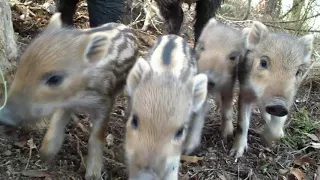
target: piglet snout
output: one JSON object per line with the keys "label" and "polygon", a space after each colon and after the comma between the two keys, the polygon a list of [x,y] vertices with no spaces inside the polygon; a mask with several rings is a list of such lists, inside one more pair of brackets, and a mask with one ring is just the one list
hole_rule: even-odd
{"label": "piglet snout", "polygon": [[265,107],[266,112],[272,115],[280,117],[288,115],[288,111],[289,113],[287,102],[282,98],[274,98],[270,101],[269,101]]}

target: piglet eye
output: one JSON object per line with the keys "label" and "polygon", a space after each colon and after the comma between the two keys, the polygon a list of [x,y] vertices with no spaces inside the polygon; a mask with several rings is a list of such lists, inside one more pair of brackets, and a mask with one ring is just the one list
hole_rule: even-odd
{"label": "piglet eye", "polygon": [[175,134],[175,139],[180,139],[183,135],[185,129],[186,128],[182,127],[178,129]]}
{"label": "piglet eye", "polygon": [[133,128],[136,129],[138,128],[139,122],[138,118],[135,114],[132,116],[132,120],[131,123]]}
{"label": "piglet eye", "polygon": [[63,81],[65,77],[65,74],[61,72],[50,72],[52,73],[48,73],[43,76],[43,79],[46,85],[49,86],[59,86]]}
{"label": "piglet eye", "polygon": [[231,56],[228,58],[232,61],[236,60],[237,56]]}
{"label": "piglet eye", "polygon": [[268,57],[264,56],[262,58],[261,56],[260,62],[260,66],[265,69],[269,68],[268,67]]}
{"label": "piglet eye", "polygon": [[298,71],[297,69],[296,76],[300,76],[302,73],[303,72],[299,69]]}

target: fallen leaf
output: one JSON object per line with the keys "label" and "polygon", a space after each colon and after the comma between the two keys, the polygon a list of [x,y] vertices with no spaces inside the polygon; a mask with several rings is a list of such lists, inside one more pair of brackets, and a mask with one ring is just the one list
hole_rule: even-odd
{"label": "fallen leaf", "polygon": [[220,179],[223,180],[227,180],[225,176],[219,173],[217,174]]}
{"label": "fallen leaf", "polygon": [[50,173],[45,171],[31,170],[25,170],[20,173],[23,175],[29,177],[36,177],[40,178],[47,177],[53,175]]}
{"label": "fallen leaf", "polygon": [[290,172],[288,176],[288,180],[305,180],[305,176],[304,174],[300,169],[296,168],[292,168],[291,167]]}
{"label": "fallen leaf", "polygon": [[314,160],[309,157],[305,156],[304,157],[295,159],[294,161],[294,165],[295,164],[299,166],[303,166],[307,164],[315,165],[316,163]]}
{"label": "fallen leaf", "polygon": [[181,158],[181,160],[189,162],[196,163],[201,160],[203,160],[203,157],[191,156],[182,155]]}
{"label": "fallen leaf", "polygon": [[112,146],[114,143],[114,136],[111,134],[110,134],[106,137],[106,141],[108,146]]}
{"label": "fallen leaf", "polygon": [[311,143],[311,147],[315,148],[316,149],[320,149],[320,143]]}
{"label": "fallen leaf", "polygon": [[285,169],[279,169],[279,173],[283,175],[287,173],[289,170]]}
{"label": "fallen leaf", "polygon": [[27,142],[25,141],[21,141],[19,142],[15,142],[14,145],[20,148],[24,148],[27,144]]}
{"label": "fallen leaf", "polygon": [[36,145],[34,143],[32,138],[27,141],[27,145],[28,145],[30,149],[36,149]]}
{"label": "fallen leaf", "polygon": [[314,141],[319,142],[320,141],[318,137],[314,134],[305,133],[306,137],[307,136]]}

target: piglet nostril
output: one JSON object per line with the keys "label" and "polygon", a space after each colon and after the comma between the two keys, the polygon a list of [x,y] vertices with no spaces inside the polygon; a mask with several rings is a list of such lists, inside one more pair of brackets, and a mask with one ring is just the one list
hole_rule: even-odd
{"label": "piglet nostril", "polygon": [[285,107],[281,105],[273,105],[269,106],[266,106],[266,112],[272,115],[281,117],[287,115],[288,113],[288,109]]}
{"label": "piglet nostril", "polygon": [[216,85],[215,84],[214,82],[210,82],[209,80],[208,85],[209,86],[207,87],[212,88]]}

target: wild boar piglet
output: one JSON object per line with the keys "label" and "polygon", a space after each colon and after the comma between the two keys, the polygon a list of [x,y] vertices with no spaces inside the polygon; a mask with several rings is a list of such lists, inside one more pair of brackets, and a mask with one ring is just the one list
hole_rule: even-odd
{"label": "wild boar piglet", "polygon": [[247,35],[246,45],[247,51],[245,59],[240,61],[238,74],[240,85],[240,89],[238,105],[238,118],[236,136],[230,153],[235,157],[241,157],[247,147],[247,137],[252,108],[253,104],[257,104],[260,110],[262,116],[265,121],[264,136],[268,143],[279,139],[284,135],[283,127],[288,115],[297,91],[301,83],[304,71],[309,64],[311,60],[313,45],[313,35],[309,34],[301,37],[296,37],[282,33],[270,32],[265,25],[257,21],[252,24],[251,29]]}
{"label": "wild boar piglet", "polygon": [[108,125],[109,116],[116,96],[124,87],[128,73],[135,63],[138,50],[138,47],[136,38],[129,28],[122,24],[114,23],[109,23],[96,28],[82,30],[73,28],[62,28],[61,13],[56,13],[51,18],[49,24],[43,32],[37,37],[33,41],[24,52],[20,59],[14,79],[9,91],[7,104],[0,112],[0,122],[7,125],[18,126],[31,123],[38,119],[47,116],[52,115],[49,128],[45,135],[40,151],[42,160],[50,161],[58,152],[63,142],[65,126],[69,122],[71,115],[75,113],[79,110],[83,113],[89,113],[93,121],[92,131],[89,139],[86,175],[86,179],[97,178],[101,177],[102,161],[102,157],[105,131]]}
{"label": "wild boar piglet", "polygon": [[189,154],[200,142],[202,129],[204,118],[205,103],[207,92],[207,76],[203,74],[197,74],[197,66],[195,56],[193,50],[182,37],[174,35],[165,35],[158,38],[146,57],[138,59],[136,63],[128,75],[126,88],[129,99],[130,115],[126,125],[126,130],[125,149],[129,172],[129,179],[151,180],[156,179],[164,179],[177,180],[179,167],[180,157],[182,153]]}
{"label": "wild boar piglet", "polygon": [[208,77],[208,94],[216,96],[216,99],[220,108],[221,120],[221,133],[223,138],[233,136],[233,124],[232,122],[233,110],[232,106],[233,102],[234,87],[237,75],[237,70],[240,59],[244,58],[246,51],[245,45],[246,35],[249,31],[249,28],[246,28],[238,30],[228,25],[218,22],[215,18],[211,18],[203,29],[195,49],[198,59],[198,67],[200,73],[205,73]]}

